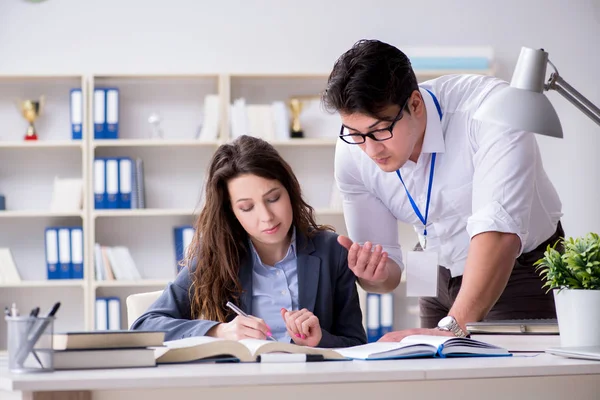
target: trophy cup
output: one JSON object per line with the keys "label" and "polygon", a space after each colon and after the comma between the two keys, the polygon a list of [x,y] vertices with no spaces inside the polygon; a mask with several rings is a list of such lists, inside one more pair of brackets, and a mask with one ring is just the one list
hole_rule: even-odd
{"label": "trophy cup", "polygon": [[18,107],[21,112],[23,116],[29,123],[24,140],[28,141],[33,141],[38,139],[36,130],[33,123],[39,117],[43,107],[44,103],[44,96],[40,96],[39,100],[17,100]]}
{"label": "trophy cup", "polygon": [[164,134],[163,130],[161,126],[161,118],[158,113],[153,113],[148,117],[148,122],[151,126],[151,138],[164,138]]}
{"label": "trophy cup", "polygon": [[303,138],[304,134],[300,124],[300,115],[302,111],[303,105],[302,100],[296,97],[289,99],[289,106],[291,113],[292,120],[291,123],[291,129],[290,134],[291,138]]}

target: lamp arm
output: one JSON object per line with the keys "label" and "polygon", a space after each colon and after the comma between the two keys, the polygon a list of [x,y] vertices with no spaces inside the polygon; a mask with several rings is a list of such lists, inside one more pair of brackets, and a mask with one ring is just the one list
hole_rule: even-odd
{"label": "lamp arm", "polygon": [[552,63],[549,60],[548,63],[554,68],[555,72],[551,74],[549,81],[544,87],[545,90],[555,90],[591,119],[599,125],[600,125],[600,109],[591,102],[569,84],[561,77]]}

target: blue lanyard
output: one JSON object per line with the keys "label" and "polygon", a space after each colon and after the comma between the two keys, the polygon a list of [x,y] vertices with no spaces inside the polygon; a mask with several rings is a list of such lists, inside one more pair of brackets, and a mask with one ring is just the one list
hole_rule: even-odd
{"label": "blue lanyard", "polygon": [[[433,153],[431,157],[431,162],[429,180],[427,196],[426,203],[425,216],[424,218],[414,200],[410,194],[402,178],[399,169],[396,172],[400,180],[404,187],[410,203],[417,216],[424,225],[424,236],[427,237],[427,223],[430,201],[433,180],[434,174],[434,170],[436,157],[436,153]],[[433,93],[427,89],[426,89],[432,97],[438,112],[441,121],[443,114],[439,103],[437,99]]]}

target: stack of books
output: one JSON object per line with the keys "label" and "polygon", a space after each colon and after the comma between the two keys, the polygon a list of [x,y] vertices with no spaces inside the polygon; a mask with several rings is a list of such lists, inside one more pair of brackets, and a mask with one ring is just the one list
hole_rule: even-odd
{"label": "stack of books", "polygon": [[115,368],[151,367],[156,366],[155,355],[155,348],[163,345],[165,332],[160,331],[99,331],[54,333],[53,338],[54,357],[53,362],[55,370]]}
{"label": "stack of books", "polygon": [[560,337],[557,319],[514,319],[512,320],[507,320],[485,321],[468,323],[466,327],[471,334],[471,338],[507,348],[510,352],[543,352],[548,348],[560,345]]}

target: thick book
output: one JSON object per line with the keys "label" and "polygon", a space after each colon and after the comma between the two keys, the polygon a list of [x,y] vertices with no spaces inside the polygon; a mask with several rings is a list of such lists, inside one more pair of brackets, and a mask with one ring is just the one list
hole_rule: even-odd
{"label": "thick book", "polygon": [[558,335],[559,331],[557,319],[515,319],[511,320],[484,321],[467,323],[466,328],[471,333],[486,334],[551,334]]}
{"label": "thick book", "polygon": [[[106,349],[55,351],[53,355],[53,366],[55,370],[101,369],[120,368],[156,367],[156,361],[154,355],[154,349],[148,348],[135,348],[133,349]],[[45,363],[44,359],[49,353],[42,354],[38,353],[42,362]]]}
{"label": "thick book", "polygon": [[158,364],[169,363],[180,363],[200,361],[208,359],[227,358],[235,358],[241,362],[253,362],[257,361],[258,356],[262,354],[283,352],[284,353],[311,354],[321,354],[327,360],[339,360],[345,358],[335,350],[303,346],[295,344],[254,339],[228,340],[204,336],[199,336],[164,342],[164,347],[155,349],[156,360]]}
{"label": "thick book", "polygon": [[53,350],[101,349],[132,348],[159,347],[163,345],[165,334],[163,331],[140,331],[115,330],[111,331],[79,331],[56,333],[53,336]]}
{"label": "thick book", "polygon": [[412,335],[406,337],[399,342],[377,342],[356,346],[346,348],[336,349],[337,352],[346,358],[363,360],[377,360],[411,358],[428,357],[444,358],[449,357],[505,356],[511,356],[510,352],[504,348],[468,338],[462,338],[446,336],[422,335]]}
{"label": "thick book", "polygon": [[220,339],[209,337],[195,337],[166,342],[164,348],[156,348],[156,360],[158,364],[191,362],[209,359],[233,357],[242,362],[256,362],[259,355],[278,352],[304,354],[322,354],[325,360],[341,360],[350,359],[373,360],[426,357],[491,356],[510,356],[511,354],[505,349],[470,339],[444,336],[412,335],[407,337],[400,342],[376,342],[345,348],[329,349],[301,346],[295,344],[252,339],[246,339],[238,341]]}
{"label": "thick book", "polygon": [[547,348],[560,346],[560,336],[552,334],[486,334],[471,334],[470,338],[505,348],[510,352],[544,352]]}

